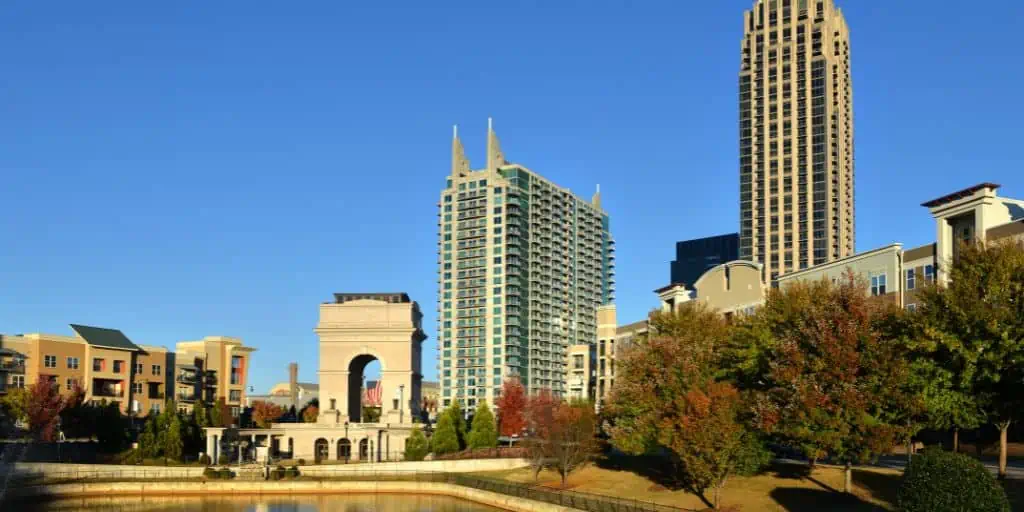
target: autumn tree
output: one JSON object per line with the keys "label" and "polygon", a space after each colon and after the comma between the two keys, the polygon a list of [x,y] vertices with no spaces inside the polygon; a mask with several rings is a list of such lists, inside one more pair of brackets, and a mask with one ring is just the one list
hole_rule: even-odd
{"label": "autumn tree", "polygon": [[26,407],[26,414],[30,432],[35,439],[50,442],[55,441],[57,437],[57,427],[60,417],[60,413],[64,406],[64,399],[60,394],[56,385],[46,376],[41,375],[35,384],[30,387],[27,398]]}
{"label": "autumn tree", "polygon": [[467,444],[470,449],[492,448],[497,445],[497,434],[494,417],[485,401],[481,401],[473,417],[471,429],[467,437]]}
{"label": "autumn tree", "polygon": [[252,421],[260,428],[268,428],[282,416],[286,413],[284,408],[275,404],[265,401],[255,401],[252,405]]}
{"label": "autumn tree", "polygon": [[302,421],[308,423],[314,423],[317,421],[319,413],[318,407],[315,405],[310,405],[303,408],[302,417]]}
{"label": "autumn tree", "polygon": [[527,405],[527,399],[524,387],[518,378],[505,379],[500,396],[496,400],[496,405],[498,409],[499,434],[508,438],[511,447],[513,436],[519,436],[526,426],[526,420],[523,415]]}
{"label": "autumn tree", "polygon": [[560,402],[546,389],[541,389],[538,393],[530,397],[527,403],[525,414],[527,425],[527,437],[522,441],[528,456],[536,480],[551,454],[551,448],[550,444],[551,432],[555,423],[555,412]]}
{"label": "autumn tree", "polygon": [[866,285],[849,273],[836,284],[825,281],[795,283],[771,294],[765,303],[763,315],[771,320],[766,327],[774,341],[766,347],[767,365],[752,365],[767,370],[757,378],[762,383],[754,409],[758,425],[790,445],[800,448],[812,461],[829,456],[846,467],[844,491],[851,492],[853,464],[866,462],[907,437],[908,425],[897,419],[909,398],[899,393],[905,389],[909,371],[897,345],[883,342],[871,323],[875,306],[866,295]]}
{"label": "autumn tree", "polygon": [[666,450],[676,464],[678,478],[703,497],[708,489],[714,490],[712,505],[717,508],[721,502],[721,489],[731,475],[759,470],[761,464],[750,464],[750,460],[765,460],[764,450],[757,435],[742,421],[747,405],[733,384],[718,381],[729,373],[720,370],[731,343],[732,328],[719,313],[697,303],[690,303],[672,312],[658,312],[650,318],[650,334],[637,340],[623,352],[618,364],[619,376],[607,409],[613,425],[610,430],[612,444],[627,453],[642,454],[657,448]]}
{"label": "autumn tree", "polygon": [[565,487],[569,474],[589,462],[597,448],[595,436],[597,423],[593,403],[586,401],[574,401],[570,403],[561,402],[554,408],[551,428],[547,429],[545,442],[554,467],[561,477],[561,486]]}
{"label": "autumn tree", "polygon": [[937,343],[936,356],[951,374],[956,388],[964,390],[978,401],[988,420],[998,426],[1000,437],[999,476],[1006,477],[1007,433],[1012,422],[1019,419],[1024,409],[1024,280],[1024,246],[1017,242],[962,244],[957,260],[948,265],[948,283],[922,290],[919,296],[919,311],[936,330]]}

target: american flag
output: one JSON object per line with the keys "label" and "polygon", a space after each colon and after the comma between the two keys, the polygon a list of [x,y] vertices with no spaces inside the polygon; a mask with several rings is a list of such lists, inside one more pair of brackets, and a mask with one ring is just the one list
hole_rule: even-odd
{"label": "american flag", "polygon": [[382,388],[381,381],[368,381],[363,393],[363,406],[380,407],[382,402]]}

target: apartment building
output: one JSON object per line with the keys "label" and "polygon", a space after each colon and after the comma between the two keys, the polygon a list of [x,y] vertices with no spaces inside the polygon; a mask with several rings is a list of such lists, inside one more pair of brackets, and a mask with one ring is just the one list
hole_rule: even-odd
{"label": "apartment building", "polygon": [[221,336],[208,336],[200,340],[179,342],[176,344],[175,387],[174,397],[178,408],[184,411],[191,411],[193,405],[200,400],[207,404],[213,404],[223,399],[230,409],[234,417],[238,417],[245,403],[247,372],[251,355],[255,348],[244,346],[240,338]]}
{"label": "apartment building", "polygon": [[854,168],[852,90],[850,67],[850,35],[844,16],[831,0],[755,0],[752,10],[745,11],[739,80],[740,142],[740,258],[764,264],[765,280],[853,255],[855,249],[854,214]]}
{"label": "apartment building", "polygon": [[599,192],[588,202],[522,165],[507,162],[489,121],[486,166],[472,171],[456,130],[452,150],[452,168],[438,202],[438,313],[439,367],[442,408],[457,400],[465,410],[474,409],[480,400],[492,405],[506,378],[519,378],[530,394],[545,388],[557,396],[566,396],[568,375],[565,367],[570,346],[597,343],[597,307],[614,302],[614,246],[607,213],[601,208]]}
{"label": "apartment building", "polygon": [[866,286],[865,293],[910,309],[916,308],[917,292],[923,285],[947,279],[947,269],[957,259],[961,243],[976,241],[996,241],[1010,239],[1024,241],[1024,201],[997,196],[999,184],[983,183],[923,203],[936,223],[936,242],[908,249],[897,243],[863,252],[832,262],[782,276],[778,280],[779,286],[786,286],[801,280],[816,280],[825,279],[835,281],[851,271],[863,280]]}
{"label": "apartment building", "polygon": [[566,400],[594,400],[595,396],[596,372],[595,368],[596,362],[596,344],[577,344],[569,347],[568,356],[568,376]]}
{"label": "apartment building", "polygon": [[[168,399],[175,398],[175,391],[180,382],[176,379],[177,371],[182,365],[178,358],[181,352],[176,353],[163,347],[135,344],[119,330],[72,324],[73,336],[37,333],[0,336],[0,394],[12,387],[23,388],[38,382],[41,377],[45,378],[63,394],[68,395],[78,386],[85,392],[85,400],[92,403],[111,402],[118,403],[124,415],[144,416],[152,412],[160,413]],[[227,344],[238,354],[246,354],[245,363],[225,374],[234,375],[234,379],[244,384],[248,355],[253,349],[249,347],[239,348],[241,341],[234,338],[211,337],[206,340],[234,340]],[[212,387],[211,399],[220,396],[230,397],[230,391],[240,387],[229,385]],[[185,342],[180,348],[193,349],[196,342]],[[195,357],[195,353],[187,352],[184,357]]]}

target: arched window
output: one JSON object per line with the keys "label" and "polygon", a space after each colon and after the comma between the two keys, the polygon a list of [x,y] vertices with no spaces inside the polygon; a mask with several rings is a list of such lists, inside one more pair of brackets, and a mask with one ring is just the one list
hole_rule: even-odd
{"label": "arched window", "polygon": [[351,443],[348,439],[344,438],[339,440],[337,444],[337,459],[348,462],[351,458]]}
{"label": "arched window", "polygon": [[365,438],[359,441],[359,460],[364,461],[368,460],[369,456],[369,440]]}
{"label": "arched window", "polygon": [[322,461],[328,459],[329,449],[328,441],[324,438],[320,438],[315,441],[315,457],[316,461]]}

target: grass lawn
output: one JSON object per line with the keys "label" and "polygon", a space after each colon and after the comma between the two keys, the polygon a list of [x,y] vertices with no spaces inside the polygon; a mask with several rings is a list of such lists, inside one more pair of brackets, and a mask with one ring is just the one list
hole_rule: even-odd
{"label": "grass lawn", "polygon": [[[737,477],[730,480],[723,491],[723,505],[734,510],[751,511],[815,511],[819,510],[856,511],[895,510],[895,494],[900,476],[900,471],[884,469],[854,469],[854,496],[842,495],[843,473],[839,467],[819,467],[809,474],[805,465],[776,465],[764,474],[752,477]],[[679,507],[690,510],[705,510],[707,505],[701,498],[685,490],[661,483],[664,479],[653,473],[639,461],[625,459],[616,463],[604,460],[573,473],[568,480],[567,487],[577,491],[652,502]],[[530,468],[508,471],[479,473],[483,476],[533,484],[534,480]],[[1010,480],[1007,489],[1015,509],[1024,503],[1024,481]],[[559,488],[560,480],[556,473],[545,470],[541,474],[537,485]]]}

